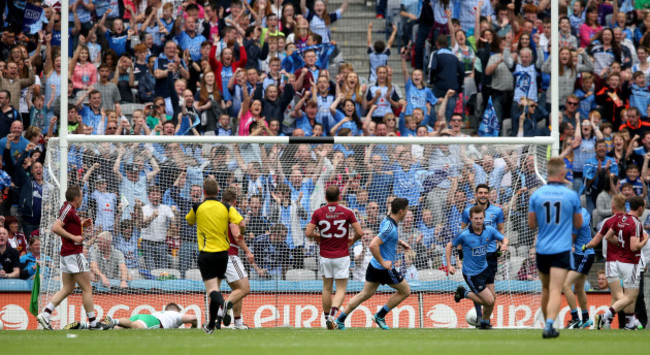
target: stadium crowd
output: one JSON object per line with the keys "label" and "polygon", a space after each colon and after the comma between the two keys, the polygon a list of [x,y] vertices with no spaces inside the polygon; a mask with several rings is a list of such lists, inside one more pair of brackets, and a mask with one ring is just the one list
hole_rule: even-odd
{"label": "stadium crowd", "polygon": [[[376,18],[387,18],[387,41],[372,42],[373,26],[368,26],[368,72],[359,72],[345,60],[341,46],[333,40],[330,25],[345,16],[348,0],[335,10],[321,0],[252,1],[80,0],[70,3],[69,68],[61,68],[61,4],[53,1],[7,2],[0,42],[0,146],[3,151],[0,179],[4,228],[0,228],[0,278],[32,278],[40,253],[39,226],[43,213],[53,206],[42,206],[46,141],[58,135],[60,110],[68,111],[68,133],[89,135],[344,136],[463,136],[475,133],[484,111],[492,107],[502,135],[526,136],[549,135],[550,1],[403,0],[378,2]],[[344,203],[357,213],[365,231],[363,240],[352,248],[355,264],[353,277],[361,278],[371,255],[366,247],[394,197],[407,197],[411,210],[400,227],[400,234],[414,249],[404,255],[399,268],[414,281],[420,269],[447,269],[442,259],[444,247],[460,230],[461,213],[474,201],[474,188],[481,183],[491,187],[490,203],[501,207],[518,236],[509,236],[521,266],[502,278],[535,280],[534,261],[528,260],[535,236],[525,226],[529,194],[543,183],[534,171],[535,152],[513,147],[461,146],[323,145],[260,145],[139,144],[136,136],[132,144],[71,145],[68,169],[71,183],[83,186],[85,200],[79,211],[95,223],[86,243],[95,281],[108,285],[113,278],[125,288],[132,277],[153,278],[152,269],[177,268],[182,276],[195,267],[196,231],[182,219],[202,196],[201,183],[208,175],[239,191],[238,208],[246,218],[246,239],[257,259],[251,278],[283,278],[288,270],[309,268],[305,261],[318,253],[303,232],[312,211],[324,202],[323,189],[334,183],[341,187]],[[632,1],[560,1],[560,142],[569,172],[565,179],[583,196],[584,204],[598,222],[611,214],[611,197],[616,193],[647,196],[649,150],[650,12],[632,7]],[[61,70],[68,70],[69,107],[60,108]],[[387,66],[392,50],[400,56],[401,68]],[[395,74],[404,76],[404,88],[392,84]]]}

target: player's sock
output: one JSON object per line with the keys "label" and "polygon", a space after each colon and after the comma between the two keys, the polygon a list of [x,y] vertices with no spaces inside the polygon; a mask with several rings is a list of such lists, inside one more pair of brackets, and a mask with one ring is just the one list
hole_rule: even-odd
{"label": "player's sock", "polygon": [[348,315],[344,312],[342,311],[339,316],[337,320],[342,323],[345,322],[346,319]]}
{"label": "player's sock", "polygon": [[221,305],[218,309],[218,311],[217,316],[219,317],[223,317],[224,313],[223,311],[223,307]]}
{"label": "player's sock", "polygon": [[234,322],[235,326],[242,326],[243,324],[243,320],[241,316],[239,317],[234,317]]}
{"label": "player's sock", "polygon": [[626,327],[634,327],[635,325],[635,314],[633,313],[629,314],[626,314]]}
{"label": "player's sock", "polygon": [[471,292],[468,290],[467,289],[464,293],[464,297],[463,295],[464,298],[469,298],[468,296]]}
{"label": "player's sock", "polygon": [[611,321],[616,313],[618,313],[611,307],[605,312],[604,317],[604,318],[611,322]]}
{"label": "player's sock", "polygon": [[209,311],[210,317],[208,327],[214,328],[217,315],[220,308],[224,301],[222,296],[220,292],[216,291],[212,291],[210,294],[210,302]]}
{"label": "player's sock", "polygon": [[55,307],[52,302],[48,303],[42,314],[45,317],[48,321],[51,317],[52,313],[55,308]]}
{"label": "player's sock", "polygon": [[324,318],[327,319],[330,314],[330,312],[325,312],[324,310]]}
{"label": "player's sock", "polygon": [[586,322],[589,318],[589,311],[587,310],[583,310],[582,313],[582,322]]}
{"label": "player's sock", "polygon": [[552,319],[547,319],[546,322],[545,326],[545,330],[551,330],[553,328],[554,320]]}
{"label": "player's sock", "polygon": [[580,321],[579,314],[577,309],[574,309],[570,311],[571,315],[573,321]]}
{"label": "player's sock", "polygon": [[111,320],[113,321],[112,322],[114,326],[119,326],[120,324],[119,319],[115,318]]}
{"label": "player's sock", "polygon": [[390,308],[386,305],[385,305],[376,313],[377,317],[382,319],[390,312]]}
{"label": "player's sock", "polygon": [[474,304],[477,316],[477,319],[482,319],[482,308],[481,304],[474,302]]}
{"label": "player's sock", "polygon": [[87,315],[89,322],[91,327],[95,327],[97,325],[97,321],[96,316],[94,311],[90,312],[88,312]]}
{"label": "player's sock", "polygon": [[330,309],[329,316],[334,317],[335,317],[337,312],[338,312],[338,307],[333,307]]}

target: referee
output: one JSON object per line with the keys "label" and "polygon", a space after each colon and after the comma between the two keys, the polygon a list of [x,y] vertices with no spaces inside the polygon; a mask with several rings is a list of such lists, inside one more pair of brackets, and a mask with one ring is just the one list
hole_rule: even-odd
{"label": "referee", "polygon": [[195,204],[185,218],[190,225],[196,224],[199,253],[197,262],[204,282],[207,294],[210,300],[209,307],[209,323],[202,326],[203,330],[208,334],[212,334],[215,328],[220,329],[223,312],[219,316],[220,309],[225,302],[220,292],[221,280],[225,278],[228,261],[228,250],[230,246],[227,232],[230,223],[237,225],[244,219],[236,210],[228,205],[218,201],[217,196],[219,189],[217,181],[212,178],[204,179],[203,192],[205,197],[203,201]]}

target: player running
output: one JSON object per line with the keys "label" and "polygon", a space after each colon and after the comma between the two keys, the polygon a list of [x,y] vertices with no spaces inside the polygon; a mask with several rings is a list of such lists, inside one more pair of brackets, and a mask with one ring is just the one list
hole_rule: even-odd
{"label": "player running", "polygon": [[[590,242],[592,238],[591,225],[591,217],[586,209],[582,208],[581,212],[583,221],[581,228],[573,230],[574,246],[574,251],[573,255],[574,261],[574,265],[568,273],[564,285],[563,291],[568,304],[570,308],[571,318],[566,327],[568,329],[589,328],[594,322],[589,318],[589,312],[587,302],[587,295],[584,287],[585,281],[594,261],[595,254],[592,248],[582,251],[581,247]],[[579,316],[576,303],[576,296],[582,311],[582,320]],[[573,285],[576,293],[571,289]]]}
{"label": "player running", "polygon": [[542,338],[554,338],[559,336],[559,332],[553,327],[554,320],[557,316],[561,301],[562,290],[567,274],[572,262],[571,253],[573,241],[571,235],[573,230],[582,227],[582,214],[580,201],[577,193],[563,185],[566,169],[562,158],[553,157],[549,159],[547,167],[548,175],[548,183],[535,191],[530,198],[529,207],[528,224],[531,230],[537,230],[536,252],[537,266],[542,284],[542,309],[546,322]]}
{"label": "player running", "polygon": [[[478,184],[475,189],[476,206],[482,207],[485,215],[484,225],[494,227],[503,235],[505,227],[503,210],[499,207],[491,204],[489,200],[490,187],[486,184]],[[492,293],[496,303],[496,294],[494,284],[495,276],[498,270],[498,259],[500,248],[495,239],[487,246],[487,251],[486,258],[490,275],[486,280],[487,287]],[[470,209],[474,206],[468,206],[463,212],[461,222],[461,229],[465,229],[470,223]],[[475,307],[477,314],[477,319],[481,319],[482,315],[481,304],[474,302]]]}
{"label": "player running", "polygon": [[[335,316],[345,297],[349,275],[350,258],[349,253],[349,247],[363,235],[363,231],[353,212],[347,208],[339,205],[340,193],[338,185],[331,185],[326,189],[325,197],[328,204],[314,211],[310,222],[306,227],[305,234],[308,238],[315,239],[320,245],[320,269],[323,279],[323,286],[322,303],[327,329],[334,329]],[[333,282],[336,281],[336,292],[332,300]],[[355,237],[350,237],[350,226],[355,229]],[[320,233],[315,231],[318,226]]]}
{"label": "player running", "polygon": [[209,307],[209,322],[203,324],[202,328],[208,334],[213,334],[215,327],[220,330],[223,313],[224,300],[220,290],[221,281],[225,278],[228,262],[228,250],[230,246],[228,238],[228,231],[231,226],[236,229],[243,218],[235,209],[217,200],[217,195],[219,188],[217,181],[211,177],[204,180],[203,188],[205,197],[203,202],[195,204],[185,218],[190,225],[197,224],[197,239],[200,251],[197,262],[205,286],[206,292],[210,300]]}
{"label": "player running", "polygon": [[66,200],[60,210],[59,215],[52,228],[52,232],[60,236],[62,243],[60,253],[61,257],[60,261],[62,288],[52,297],[42,313],[37,316],[38,323],[46,330],[53,330],[50,321],[52,313],[59,304],[73,292],[76,283],[82,289],[82,302],[87,315],[91,330],[103,330],[107,328],[97,320],[94,307],[89,264],[83,253],[83,228],[92,226],[92,219],[81,220],[75,211],[80,207],[83,200],[82,192],[79,186],[69,186],[65,195]]}
{"label": "player running", "polygon": [[[239,224],[238,227],[232,224],[230,226],[228,235],[230,243],[230,247],[228,250],[228,263],[225,276],[226,280],[232,291],[226,300],[223,307],[223,326],[229,326],[231,322],[230,310],[232,307],[234,321],[234,325],[233,329],[248,329],[248,326],[243,323],[242,314],[242,301],[250,292],[250,285],[248,276],[241,260],[238,256],[240,249],[244,251],[251,266],[256,267],[254,256],[248,247],[242,234],[245,232],[245,223],[243,219]],[[235,206],[237,202],[237,194],[235,190],[229,188],[224,191],[222,195],[222,202],[227,206],[236,211]]]}
{"label": "player running", "polygon": [[410,246],[398,238],[398,224],[408,212],[408,200],[404,198],[395,198],[391,203],[391,213],[381,222],[379,233],[370,243],[369,248],[373,256],[366,271],[366,281],[361,292],[350,299],[347,305],[336,320],[336,327],[340,330],[345,330],[345,320],[360,304],[374,295],[379,285],[385,284],[398,291],[390,297],[385,305],[372,317],[380,328],[386,330],[390,329],[385,322],[385,317],[390,310],[397,306],[410,295],[410,288],[408,284],[394,267],[394,262],[396,258],[398,244],[410,251]]}
{"label": "player running", "polygon": [[[643,213],[645,206],[644,197],[636,196],[629,199],[630,211],[625,214],[625,198],[621,195],[615,195],[612,202],[612,208],[615,215],[605,220],[599,233],[593,240],[582,248],[586,250],[592,248],[599,243],[604,235],[607,242],[606,261],[606,274],[613,300],[612,306],[603,314],[596,315],[597,329],[609,328],[614,316],[622,309],[626,315],[626,322],[625,329],[630,330],[637,329],[634,312],[636,300],[639,292],[640,272],[646,267],[640,257],[641,249],[646,245],[648,238],[644,236],[643,227],[638,219]],[[619,284],[622,279],[623,287]]]}
{"label": "player running", "polygon": [[[454,248],[461,245],[464,251],[464,259],[462,269],[463,276],[470,290],[466,290],[463,286],[458,286],[454,298],[456,302],[460,302],[462,298],[469,298],[476,304],[483,307],[483,313],[479,325],[479,329],[491,329],[490,318],[495,302],[493,272],[486,258],[489,246],[492,242],[501,241],[503,250],[507,250],[508,240],[496,228],[484,225],[485,211],[481,206],[474,206],[469,210],[470,226],[464,230],[450,242],[446,245],[446,257],[449,273],[453,275],[456,271],[455,267],[451,265],[451,255]],[[487,287],[491,279],[492,289]]]}
{"label": "player running", "polygon": [[[170,303],[165,306],[164,311],[151,314],[139,314],[128,317],[112,319],[108,316],[104,318],[101,323],[108,328],[121,329],[171,329],[178,328],[184,324],[189,324],[191,328],[196,328],[198,323],[197,317],[193,315],[181,314],[181,307],[175,303]],[[64,329],[70,330],[75,329],[88,329],[88,323],[73,322],[67,325]]]}

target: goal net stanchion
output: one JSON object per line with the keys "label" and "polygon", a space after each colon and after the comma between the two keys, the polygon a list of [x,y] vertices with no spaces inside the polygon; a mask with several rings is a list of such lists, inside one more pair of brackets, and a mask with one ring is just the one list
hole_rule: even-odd
{"label": "goal net stanchion", "polygon": [[[365,231],[364,238],[350,248],[352,264],[347,299],[361,290],[370,253],[367,247],[394,196],[408,198],[411,210],[399,227],[399,236],[412,246],[412,252],[400,250],[396,266],[409,280],[413,295],[388,315],[387,324],[394,327],[467,327],[465,316],[473,307],[471,301],[453,302],[453,292],[463,281],[461,271],[449,276],[444,258],[444,246],[460,231],[461,213],[473,200],[474,187],[481,182],[492,186],[490,201],[504,209],[506,233],[511,247],[501,256],[496,277],[497,302],[491,323],[497,327],[532,327],[539,311],[541,286],[528,257],[535,235],[527,228],[528,196],[545,182],[548,137],[527,138],[470,138],[328,137],[324,138],[250,137],[75,136],[68,136],[68,165],[60,166],[60,139],[50,139],[47,152],[41,228],[43,255],[53,258],[53,268],[42,274],[40,309],[60,286],[59,256],[60,238],[49,232],[62,203],[58,175],[66,168],[69,183],[82,186],[85,198],[78,214],[94,219],[94,229],[86,233],[85,253],[92,266],[95,307],[98,316],[127,317],[137,313],[160,311],[166,303],[175,302],[204,321],[207,314],[204,289],[196,264],[196,231],[184,221],[189,205],[202,199],[201,188],[204,177],[215,177],[222,191],[228,187],[238,191],[237,209],[247,220],[246,242],[256,258],[256,265],[249,264],[245,255],[239,254],[250,280],[251,294],[244,298],[242,316],[251,327],[324,327],[321,302],[322,285],[317,246],[303,235],[313,211],[325,203],[324,190],[334,183],[342,190],[341,202],[355,212]],[[372,316],[393,291],[383,285],[376,296],[364,303],[347,319],[351,326],[372,327]],[[73,293],[64,311],[56,309],[52,326],[60,328],[70,321],[85,320],[80,293]],[[224,293],[231,289],[223,282]]]}

